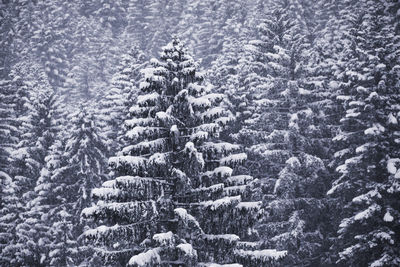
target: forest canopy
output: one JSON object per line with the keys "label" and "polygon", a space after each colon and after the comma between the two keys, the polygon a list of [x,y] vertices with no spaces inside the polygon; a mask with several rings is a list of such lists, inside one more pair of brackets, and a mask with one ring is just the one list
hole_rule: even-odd
{"label": "forest canopy", "polygon": [[8,0],[0,3],[0,266],[249,266],[400,266],[400,257],[400,2],[388,0],[219,0],[146,0],[50,1]]}

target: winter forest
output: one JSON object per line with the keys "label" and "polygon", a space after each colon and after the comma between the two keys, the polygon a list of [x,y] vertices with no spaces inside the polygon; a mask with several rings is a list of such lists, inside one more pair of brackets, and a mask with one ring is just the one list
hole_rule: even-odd
{"label": "winter forest", "polygon": [[1,0],[0,8],[0,267],[77,266],[141,266],[255,267],[260,266],[400,266],[400,0],[26,0]]}

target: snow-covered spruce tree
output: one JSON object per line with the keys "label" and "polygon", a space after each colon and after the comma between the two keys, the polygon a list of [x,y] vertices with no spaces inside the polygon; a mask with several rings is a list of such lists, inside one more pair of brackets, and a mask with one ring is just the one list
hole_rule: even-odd
{"label": "snow-covered spruce tree", "polygon": [[13,69],[7,79],[0,80],[0,116],[1,120],[0,125],[0,171],[6,173],[10,174],[9,161],[10,152],[12,152],[19,141],[21,133],[21,125],[23,121],[21,117],[25,116],[28,109],[28,89],[26,83],[22,77],[24,76]]}
{"label": "snow-covered spruce tree", "polygon": [[143,70],[144,78],[140,84],[141,93],[138,97],[137,104],[130,109],[133,117],[125,122],[128,129],[126,135],[131,141],[131,145],[127,146],[115,157],[109,158],[109,164],[113,170],[115,179],[105,182],[101,188],[97,188],[92,191],[93,198],[98,199],[98,203],[92,207],[83,209],[82,216],[97,221],[98,227],[85,232],[86,238],[97,246],[96,252],[103,258],[105,265],[120,266],[174,266],[183,265],[190,266],[207,265],[213,263],[230,263],[239,262],[253,266],[275,261],[286,253],[273,250],[253,251],[258,244],[254,242],[239,242],[240,237],[248,241],[257,241],[257,235],[251,230],[259,211],[260,202],[246,202],[248,190],[253,184],[253,177],[245,175],[231,175],[239,171],[239,166],[246,158],[246,154],[240,153],[240,146],[218,141],[218,133],[231,118],[231,114],[218,106],[224,96],[210,92],[211,86],[202,84],[202,75],[196,71],[196,65],[191,57],[187,55],[181,42],[176,38],[163,49],[160,60],[152,59],[150,67]]}
{"label": "snow-covered spruce tree", "polygon": [[107,147],[95,122],[94,115],[89,113],[86,109],[81,108],[81,110],[72,115],[72,129],[66,141],[65,151],[63,155],[63,160],[62,173],[57,175],[58,191],[62,190],[58,206],[51,213],[58,219],[54,219],[50,227],[50,231],[54,236],[49,254],[52,264],[58,265],[77,264],[88,261],[90,262],[90,247],[82,246],[76,242],[76,241],[83,231],[83,226],[80,222],[79,217],[82,210],[91,205],[90,191],[94,188],[100,186],[106,177],[105,171],[106,161]]}
{"label": "snow-covered spruce tree", "polygon": [[[310,51],[307,66],[307,81],[312,89],[314,97],[309,105],[314,110],[319,110],[313,119],[316,127],[310,132],[309,136],[312,136],[316,154],[327,164],[329,175],[327,178],[330,184],[336,178],[335,169],[337,165],[337,150],[340,150],[340,144],[333,141],[333,137],[337,135],[340,123],[340,119],[345,115],[345,110],[342,102],[337,98],[341,93],[342,89],[348,86],[348,81],[343,79],[343,75],[346,71],[346,51],[352,44],[349,33],[350,24],[346,20],[354,15],[351,11],[353,3],[350,1],[324,1],[318,3],[316,7],[316,18],[318,24]],[[330,245],[337,243],[336,239],[337,233],[337,227],[340,223],[340,213],[343,208],[343,204],[335,198],[328,197],[324,201],[327,206],[329,216],[326,220],[326,229],[330,228],[329,233],[324,237]],[[338,253],[336,249],[330,250],[324,249],[321,264],[328,266],[335,266]]]}
{"label": "snow-covered spruce tree", "polygon": [[59,129],[57,119],[58,114],[57,110],[59,103],[57,103],[57,97],[48,87],[48,91],[39,91],[33,98],[28,116],[24,119],[23,134],[17,148],[13,153],[11,159],[14,179],[13,184],[14,192],[18,199],[18,218],[13,222],[15,229],[15,239],[11,241],[4,251],[13,255],[13,265],[34,265],[40,263],[41,248],[38,242],[40,234],[36,229],[31,229],[37,218],[31,203],[35,196],[34,188],[36,183],[40,176],[40,172],[45,164],[45,159]]}
{"label": "snow-covered spruce tree", "polygon": [[[58,214],[59,211],[65,209],[65,205],[63,195],[64,194],[63,173],[65,166],[63,155],[64,147],[61,141],[61,134],[50,148],[48,154],[45,159],[45,165],[42,169],[34,190],[35,194],[35,198],[30,201],[30,210],[31,220],[29,225],[30,229],[34,230],[37,238],[36,242],[40,247],[40,266],[60,265],[64,265],[65,262],[72,263],[72,260],[61,261],[53,254],[64,254],[65,258],[69,259],[70,253],[62,253],[70,248],[72,241],[68,231],[64,231],[65,237],[70,242],[69,247],[64,243],[60,248],[59,243],[54,244],[54,240],[58,238],[57,232],[51,231],[52,223],[60,221]],[[49,253],[52,251],[57,251],[60,253]]]}
{"label": "snow-covered spruce tree", "polygon": [[68,161],[66,168],[66,174],[70,180],[71,192],[77,190],[78,194],[77,196],[68,196],[76,199],[70,202],[75,202],[74,207],[75,213],[79,215],[82,209],[91,204],[90,192],[93,188],[98,187],[104,181],[106,169],[105,168],[107,149],[103,138],[99,132],[100,130],[96,124],[94,115],[84,108],[80,108],[82,109],[72,116],[72,121],[73,127],[66,143],[66,150],[64,155]]}
{"label": "snow-covered spruce tree", "polygon": [[257,228],[264,241],[264,247],[289,251],[284,263],[288,265],[305,264],[318,264],[321,249],[326,249],[327,245],[324,239],[326,232],[323,215],[325,207],[323,197],[329,182],[325,177],[325,165],[315,144],[315,139],[320,137],[310,134],[317,131],[319,121],[314,119],[319,115],[320,110],[312,105],[317,98],[307,78],[307,71],[304,67],[307,63],[309,49],[308,33],[305,26],[304,8],[299,1],[266,3],[266,15],[258,26],[259,30],[257,38],[245,46],[245,54],[239,61],[240,72],[238,92],[244,96],[240,107],[242,127],[238,133],[232,135],[236,140],[248,147],[249,157],[247,167],[255,177],[261,179],[263,202],[266,211],[262,221]]}
{"label": "snow-covered spruce tree", "polygon": [[244,114],[247,109],[248,100],[247,98],[248,94],[240,90],[240,74],[242,70],[238,67],[243,57],[244,51],[243,47],[245,41],[229,38],[225,42],[220,56],[214,61],[211,69],[208,73],[208,77],[210,81],[215,87],[215,91],[226,95],[227,96],[225,100],[226,104],[226,108],[230,110],[235,116],[235,120],[227,126],[222,137],[223,139],[232,140],[231,135],[238,132],[242,126],[244,117],[247,116]]}
{"label": "snow-covered spruce tree", "polygon": [[[90,247],[80,245],[77,241],[82,231],[83,226],[79,223],[79,215],[82,209],[90,205],[90,192],[92,188],[99,186],[104,179],[105,156],[106,146],[98,134],[99,129],[95,127],[93,117],[82,111],[72,115],[72,128],[67,135],[60,134],[50,148],[33,193],[34,197],[28,203],[29,210],[24,213],[24,220],[18,232],[30,247],[26,251],[32,251],[36,253],[34,262],[35,266],[64,266],[77,265],[83,262],[88,265],[91,259]],[[27,260],[23,260],[22,264],[27,264]]]}
{"label": "snow-covered spruce tree", "polygon": [[22,213],[26,206],[26,202],[29,198],[29,195],[24,195],[31,190],[37,176],[40,171],[41,159],[46,149],[48,136],[46,132],[46,128],[48,120],[46,111],[47,97],[51,90],[43,71],[38,65],[28,60],[14,65],[10,75],[11,80],[6,87],[3,88],[5,93],[11,93],[10,98],[4,100],[4,104],[12,104],[12,116],[3,121],[9,126],[8,136],[10,143],[4,142],[3,144],[8,146],[9,156],[6,168],[8,173],[13,177],[5,188],[8,192],[1,198],[8,203],[2,206],[0,222],[2,226],[1,233],[7,236],[1,251],[1,257],[10,260],[6,265],[15,264],[10,262],[16,260],[16,249],[15,245],[17,241],[16,231],[16,227],[22,220]]}
{"label": "snow-covered spruce tree", "polygon": [[[0,266],[9,266],[14,254],[5,251],[5,249],[9,244],[15,240],[15,222],[19,213],[18,198],[16,197],[12,179],[9,158],[17,143],[20,135],[18,126],[21,121],[17,118],[25,113],[18,111],[18,106],[22,106],[24,112],[26,109],[26,97],[18,97],[17,92],[26,92],[26,86],[18,79],[13,81],[9,79],[0,80]],[[17,105],[17,100],[22,100],[21,105]]]}
{"label": "snow-covered spruce tree", "polygon": [[0,266],[9,266],[13,260],[13,254],[11,250],[6,251],[5,249],[15,240],[15,223],[17,219],[19,209],[18,200],[16,196],[12,181],[12,178],[5,173],[1,173],[2,177],[1,184],[1,201],[0,216],[1,214],[0,223]]}
{"label": "snow-covered spruce tree", "polygon": [[6,187],[5,185],[10,182],[9,156],[18,139],[18,129],[16,126],[17,118],[15,112],[15,101],[16,99],[15,88],[10,80],[1,80],[0,83],[0,166],[1,192],[0,209],[4,207],[4,198],[3,191]]}
{"label": "snow-covered spruce tree", "polygon": [[144,54],[136,47],[133,47],[127,54],[123,55],[119,66],[111,81],[111,89],[105,93],[105,96],[100,104],[101,108],[100,119],[104,133],[108,143],[108,151],[110,155],[115,155],[116,151],[120,151],[123,141],[123,134],[124,132],[123,123],[128,117],[129,113],[129,109],[135,101],[138,93],[137,90],[140,78],[140,70],[143,66],[145,58]]}
{"label": "snow-covered spruce tree", "polygon": [[338,227],[338,239],[331,251],[332,257],[337,259],[336,264],[347,266],[396,266],[400,264],[399,235],[400,230],[399,219],[400,206],[398,200],[400,196],[399,183],[399,116],[399,41],[398,14],[399,4],[382,1],[360,1],[345,11],[346,15],[349,43],[342,54],[341,67],[336,76],[341,82],[339,100],[343,102],[346,112],[340,122],[340,131],[334,139],[341,147],[335,154],[338,176],[328,194],[334,198],[343,208]]}

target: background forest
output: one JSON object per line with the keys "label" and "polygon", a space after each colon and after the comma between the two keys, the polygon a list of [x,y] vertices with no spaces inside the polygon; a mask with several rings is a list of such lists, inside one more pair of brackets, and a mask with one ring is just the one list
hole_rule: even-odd
{"label": "background forest", "polygon": [[1,0],[0,9],[0,266],[375,266],[400,266],[400,2],[396,0],[80,0]]}

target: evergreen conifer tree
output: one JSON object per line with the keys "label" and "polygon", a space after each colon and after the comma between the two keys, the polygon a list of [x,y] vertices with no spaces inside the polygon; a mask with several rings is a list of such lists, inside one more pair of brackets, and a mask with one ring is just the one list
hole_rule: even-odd
{"label": "evergreen conifer tree", "polygon": [[32,227],[36,222],[39,217],[32,203],[36,195],[34,189],[39,178],[42,169],[45,165],[45,159],[48,154],[57,134],[59,127],[57,119],[59,115],[58,110],[57,95],[52,92],[48,89],[47,91],[39,91],[33,98],[33,102],[28,116],[24,123],[24,129],[22,137],[17,150],[13,153],[12,158],[14,177],[14,187],[15,193],[18,198],[19,214],[18,219],[14,222],[16,230],[15,244],[8,247],[14,252],[14,259],[18,264],[29,265],[41,264],[41,255],[43,255],[39,240],[42,232]]}
{"label": "evergreen conifer tree", "polygon": [[[15,144],[5,142],[4,145],[8,145],[8,150],[9,154],[5,168],[11,177],[4,188],[7,192],[1,199],[8,203],[2,206],[1,215],[1,221],[2,227],[1,232],[7,236],[6,245],[2,247],[1,258],[7,258],[9,264],[16,261],[16,249],[15,245],[17,241],[16,229],[17,225],[23,220],[21,215],[25,208],[26,201],[30,198],[32,187],[39,171],[43,154],[46,149],[47,139],[46,130],[47,114],[42,113],[43,107],[46,103],[38,101],[45,91],[50,89],[43,72],[38,66],[27,61],[15,65],[10,75],[12,79],[5,88],[5,92],[13,92],[10,99],[12,106],[12,117],[3,121],[10,127],[8,133],[8,140]],[[4,104],[8,103],[6,98]]]}
{"label": "evergreen conifer tree", "polygon": [[284,264],[290,265],[299,264],[319,264],[319,254],[329,246],[324,239],[331,228],[325,227],[323,214],[326,209],[323,192],[325,192],[329,182],[326,178],[326,167],[321,157],[326,156],[326,151],[321,152],[320,141],[329,137],[319,135],[322,122],[317,119],[321,112],[318,101],[322,100],[314,86],[314,81],[308,78],[308,56],[310,52],[310,40],[306,25],[305,3],[296,1],[270,2],[265,5],[266,15],[258,27],[259,31],[255,40],[251,40],[245,47],[245,54],[239,61],[238,68],[240,72],[237,89],[232,98],[242,97],[240,101],[236,101],[239,124],[239,131],[230,135],[236,140],[248,148],[249,156],[247,167],[252,175],[261,179],[263,204],[266,211],[262,222],[257,226],[266,247],[289,251]]}
{"label": "evergreen conifer tree", "polygon": [[128,117],[129,113],[129,109],[133,104],[136,99],[138,93],[136,89],[138,86],[140,78],[140,70],[143,66],[144,62],[144,54],[137,48],[135,47],[123,56],[119,66],[111,81],[111,89],[107,91],[105,97],[102,99],[100,119],[105,136],[109,142],[108,146],[110,155],[114,155],[116,151],[119,151],[123,143],[123,123]]}
{"label": "evergreen conifer tree", "polygon": [[399,215],[399,205],[397,200],[399,196],[398,171],[398,122],[399,116],[398,49],[399,39],[395,21],[399,5],[382,1],[361,1],[344,11],[347,29],[348,46],[344,48],[336,77],[340,82],[340,94],[337,98],[343,103],[346,112],[340,121],[340,131],[334,139],[339,145],[339,150],[334,154],[338,175],[328,193],[343,207],[340,216],[341,221],[338,227],[338,239],[332,249],[332,257],[337,259],[336,265],[395,266],[400,263],[398,244],[399,223],[397,219]]}
{"label": "evergreen conifer tree", "polygon": [[94,206],[83,210],[82,215],[92,219],[101,225],[85,232],[86,239],[97,245],[97,251],[106,264],[117,266],[127,264],[133,266],[185,265],[194,266],[202,264],[206,266],[214,262],[223,264],[238,262],[249,266],[279,259],[286,253],[273,250],[253,251],[260,245],[256,242],[247,243],[238,240],[257,241],[257,234],[251,229],[260,211],[260,202],[247,202],[249,191],[254,182],[252,176],[240,175],[240,166],[246,158],[246,154],[240,152],[240,146],[218,141],[218,133],[233,116],[218,105],[225,96],[210,92],[210,86],[202,83],[203,77],[196,69],[196,65],[191,57],[187,55],[181,42],[176,38],[163,49],[160,60],[152,59],[150,67],[143,70],[144,79],[140,84],[141,93],[137,99],[137,104],[130,109],[133,118],[125,122],[128,129],[126,135],[132,142],[115,157],[109,158],[109,163],[116,178],[104,183],[102,187],[92,190],[92,196],[100,201]]}
{"label": "evergreen conifer tree", "polygon": [[[79,215],[82,209],[90,205],[89,191],[96,186],[100,185],[105,176],[103,168],[105,164],[103,153],[107,150],[102,138],[98,134],[98,128],[94,125],[93,116],[91,117],[84,111],[73,114],[71,133],[66,136],[58,135],[45,159],[45,163],[35,187],[34,196],[28,204],[29,209],[25,213],[24,222],[19,226],[21,235],[31,244],[30,250],[37,252],[35,264],[39,266],[64,266],[77,265],[81,263],[90,264],[90,247],[83,246],[78,242],[78,238],[83,231],[83,227],[79,220]],[[26,258],[22,263],[27,264]]]}

